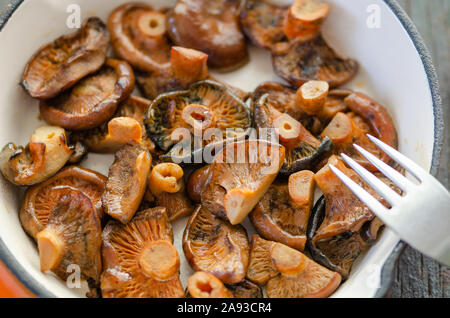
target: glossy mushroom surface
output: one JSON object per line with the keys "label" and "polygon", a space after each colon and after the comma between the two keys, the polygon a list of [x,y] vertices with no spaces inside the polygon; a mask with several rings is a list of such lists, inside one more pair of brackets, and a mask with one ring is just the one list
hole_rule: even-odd
{"label": "glossy mushroom surface", "polygon": [[115,155],[115,160],[109,170],[108,177],[102,199],[104,210],[107,214],[125,224],[129,222],[137,210],[145,193],[151,165],[152,157],[146,148],[135,142],[130,142],[121,148]]}
{"label": "glossy mushroom surface", "polygon": [[[217,82],[206,80],[195,83],[187,90],[163,94],[153,101],[148,111],[145,121],[148,134],[154,143],[166,153],[175,145],[179,143],[181,137],[185,136],[188,140],[187,150],[184,147],[183,140],[179,145],[183,146],[181,149],[175,148],[173,153],[169,152],[166,156],[183,159],[191,156],[194,151],[202,148],[212,142],[213,138],[220,140],[230,138],[226,129],[233,129],[245,135],[251,126],[251,119],[250,112],[246,104],[232,93],[228,88]],[[208,138],[202,138],[199,146],[194,144],[200,133],[207,131],[214,133]]]}
{"label": "glossy mushroom surface", "polygon": [[89,169],[83,168],[79,166],[70,166],[63,169],[54,176],[46,181],[28,188],[25,193],[19,214],[20,221],[23,227],[28,234],[35,239],[37,233],[43,230],[47,224],[49,216],[55,204],[57,204],[60,198],[54,195],[54,189],[61,187],[69,187],[79,191],[88,197],[91,201],[100,219],[103,217],[103,209],[101,199],[106,183],[106,177],[99,173]]}
{"label": "glossy mushroom surface", "polygon": [[87,75],[96,71],[102,66],[105,60],[109,38],[108,31],[105,24],[97,17],[91,17],[85,21],[79,30],[72,34],[60,37],[53,42],[44,46],[36,52],[27,64],[23,75],[21,84],[31,97],[45,99],[51,98],[72,86],[78,81]]}
{"label": "glossy mushroom surface", "polygon": [[75,265],[79,267],[82,278],[90,280],[96,285],[99,281],[100,275],[102,268],[100,248],[101,250],[101,224],[96,210],[89,197],[81,192],[70,187],[58,187],[51,190],[51,195],[58,198],[58,200],[49,213],[47,224],[44,229],[36,234],[36,238],[40,256],[41,272],[51,271],[65,281],[72,273],[71,266]]}
{"label": "glossy mushroom surface", "polygon": [[290,176],[289,183],[276,183],[272,184],[266,193],[249,216],[258,233],[266,239],[279,242],[301,251],[305,250],[307,227],[310,213],[314,199],[314,174],[310,171],[300,171]]}
{"label": "glossy mushroom surface", "polygon": [[298,87],[310,80],[315,80],[326,81],[332,88],[343,85],[351,80],[356,74],[358,70],[358,63],[352,59],[345,59],[339,56],[327,43],[321,35],[318,36],[308,41],[303,41],[295,40],[290,42],[285,50],[281,50],[273,53],[273,64],[275,73],[295,87]]}
{"label": "glossy mushroom surface", "polygon": [[166,24],[166,16],[164,12],[156,11],[150,6],[144,3],[126,3],[116,8],[110,15],[108,19],[108,28],[111,34],[111,41],[114,51],[118,57],[127,61],[134,67],[142,71],[155,72],[165,72],[169,70],[170,66],[170,41],[167,35]]}
{"label": "glossy mushroom surface", "polygon": [[197,298],[233,298],[233,295],[230,290],[227,289],[221,280],[209,273],[203,272],[197,272],[188,278],[188,282],[187,289],[190,297]]}
{"label": "glossy mushroom surface", "polygon": [[184,296],[184,291],[179,278],[179,256],[177,251],[173,246],[173,235],[172,228],[164,208],[159,207],[138,212],[128,224],[123,224],[112,219],[106,226],[102,235],[102,249],[103,271],[100,285],[103,297],[108,298],[180,298]]}
{"label": "glossy mushroom surface", "polygon": [[214,214],[227,220],[233,225],[241,223],[253,209],[269,188],[280,170],[284,161],[285,149],[281,145],[259,140],[257,141],[240,141],[228,144],[222,151],[217,154],[211,166],[207,183],[201,196],[202,204]]}
{"label": "glossy mushroom surface", "polygon": [[249,256],[249,245],[247,235],[245,228],[240,225],[232,225],[226,221],[216,217],[208,210],[202,206],[198,206],[190,218],[183,234],[183,249],[187,260],[192,268],[196,271],[203,271],[212,274],[227,284],[235,284],[241,282],[244,278],[246,274]]}
{"label": "glossy mushroom surface", "polygon": [[4,177],[13,184],[20,185],[32,185],[46,180],[52,176],[62,168],[68,161],[74,152],[67,144],[66,132],[63,128],[52,126],[43,126],[36,129],[30,138],[29,144],[24,147],[20,146],[18,147],[12,143],[6,144],[0,153],[0,169]]}
{"label": "glossy mushroom surface", "polygon": [[40,114],[45,121],[53,125],[57,125],[70,130],[82,130],[95,128],[111,118],[115,112],[119,103],[129,96],[134,86],[134,76],[133,71],[128,63],[114,59],[107,59],[104,65],[99,71],[84,78],[78,82],[73,87],[54,98],[40,102]]}
{"label": "glossy mushroom surface", "polygon": [[262,129],[266,129],[270,135],[277,138],[286,149],[286,154],[281,173],[288,175],[301,170],[308,169],[312,169],[316,163],[320,161],[332,148],[332,143],[330,139],[326,137],[320,140],[314,136],[297,120],[287,113],[282,113],[283,109],[279,110],[275,107],[279,104],[273,102],[273,97],[269,94],[265,94],[255,101],[253,105],[255,126],[259,129],[260,134]]}
{"label": "glossy mushroom surface", "polygon": [[131,96],[121,102],[112,118],[107,122],[94,129],[73,133],[71,137],[82,142],[88,147],[89,151],[99,153],[114,153],[127,143],[131,141],[141,142],[146,145],[151,152],[155,147],[147,135],[144,124],[144,117],[147,111],[151,101],[141,97],[135,96]]}
{"label": "glossy mushroom surface", "polygon": [[240,29],[239,19],[240,1],[236,0],[179,0],[173,8],[167,13],[167,27],[171,38],[177,45],[198,50],[208,54],[209,57],[208,62],[211,67],[227,70],[238,67],[249,59],[244,35]]}

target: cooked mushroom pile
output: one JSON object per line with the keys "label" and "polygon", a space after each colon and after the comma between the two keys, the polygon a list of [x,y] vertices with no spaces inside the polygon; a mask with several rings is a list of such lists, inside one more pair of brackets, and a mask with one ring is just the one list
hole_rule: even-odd
{"label": "cooked mushroom pile", "polygon": [[[92,297],[183,297],[206,298],[310,297],[328,297],[348,278],[355,259],[375,242],[383,225],[368,208],[353,195],[329,169],[331,163],[373,193],[369,186],[340,160],[339,155],[344,152],[374,172],[375,168],[352,149],[355,142],[388,163],[393,164],[366,138],[369,133],[397,148],[397,134],[392,120],[385,108],[364,94],[339,87],[352,79],[359,69],[356,60],[341,57],[329,46],[321,32],[322,23],[332,11],[329,5],[316,0],[296,0],[291,6],[279,7],[263,0],[179,0],[174,7],[156,11],[149,4],[128,3],[114,9],[106,24],[96,17],[88,18],[76,33],[60,37],[38,50],[26,65],[21,84],[27,94],[38,101],[41,119],[47,123],[34,130],[27,145],[6,144],[0,153],[0,170],[5,179],[17,186],[26,186],[19,215],[24,230],[36,242],[42,272],[51,272],[64,281],[68,278],[68,266],[77,265]],[[217,80],[209,73],[209,69],[227,71],[243,66],[249,57],[247,42],[271,52],[274,70],[284,82],[256,83],[253,93]],[[89,152],[114,157],[107,176],[83,167],[83,160]],[[174,242],[173,224],[184,229],[181,242]],[[180,263],[188,261],[191,272],[180,272]],[[246,231],[256,232],[251,241]],[[319,190],[324,194],[320,199],[315,195]],[[206,152],[212,156],[209,162],[204,156]]]}

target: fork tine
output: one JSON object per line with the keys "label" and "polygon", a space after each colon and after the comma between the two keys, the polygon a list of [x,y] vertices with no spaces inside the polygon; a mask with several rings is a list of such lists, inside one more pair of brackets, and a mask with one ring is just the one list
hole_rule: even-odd
{"label": "fork tine", "polygon": [[367,137],[375,144],[387,154],[401,166],[404,168],[416,178],[420,181],[424,181],[428,177],[428,173],[424,170],[418,165],[410,159],[405,156],[396,150],[367,133]]}
{"label": "fork tine", "polygon": [[354,143],[354,146],[361,154],[364,157],[372,164],[389,179],[405,193],[409,192],[415,185],[409,180],[396,170],[385,163],[369,152],[358,145]]}
{"label": "fork tine", "polygon": [[335,175],[360,199],[363,203],[367,205],[369,209],[377,215],[384,223],[388,223],[388,220],[385,219],[389,217],[389,210],[384,206],[377,200],[350,178],[333,165],[330,165],[330,168]]}
{"label": "fork tine", "polygon": [[346,155],[342,153],[341,155],[344,160],[352,169],[356,171],[359,176],[364,180],[378,193],[392,206],[393,206],[399,203],[400,196],[388,186],[375,176],[368,171],[355,161]]}

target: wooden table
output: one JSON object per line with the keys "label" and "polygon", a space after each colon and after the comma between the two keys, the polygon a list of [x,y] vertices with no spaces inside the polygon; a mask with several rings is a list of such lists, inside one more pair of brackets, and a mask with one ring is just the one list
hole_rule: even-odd
{"label": "wooden table", "polygon": [[[450,0],[398,0],[418,28],[432,54],[441,85],[441,93],[443,100],[445,125],[446,129],[446,138],[439,179],[450,190],[450,137],[449,133],[450,117],[449,105],[450,101]],[[395,271],[395,280],[390,293],[390,297],[445,297],[450,298],[450,268],[442,266],[411,248],[407,247],[404,253],[400,258]],[[15,280],[0,263],[0,297],[23,297],[29,295],[15,284]],[[9,1],[0,0],[0,9]]]}
{"label": "wooden table", "polygon": [[[450,190],[450,113],[449,109],[450,99],[450,0],[398,0],[415,24],[425,41],[432,54],[433,60],[439,77],[443,102],[444,116],[446,131],[445,136],[446,138],[439,177],[440,181]],[[407,247],[396,266],[395,279],[391,292],[391,297],[443,297],[450,298],[450,268],[442,266],[411,248]]]}

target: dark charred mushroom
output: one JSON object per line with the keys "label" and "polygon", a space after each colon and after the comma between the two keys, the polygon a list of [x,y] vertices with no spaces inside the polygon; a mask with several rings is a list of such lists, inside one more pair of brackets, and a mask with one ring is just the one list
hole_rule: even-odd
{"label": "dark charred mushroom", "polygon": [[0,169],[4,177],[9,181],[17,185],[32,185],[47,180],[64,166],[68,161],[73,153],[73,151],[67,144],[66,132],[63,128],[51,126],[42,126],[34,131],[29,143],[25,148],[21,146],[19,147],[12,143],[7,144],[0,153]]}
{"label": "dark charred mushroom", "polygon": [[193,212],[194,208],[191,202],[187,196],[186,189],[183,178],[184,171],[179,165],[172,163],[161,163],[154,166],[149,176],[148,186],[156,201],[159,206],[165,207],[170,221],[172,222],[182,217],[189,215]]}
{"label": "dark charred mushroom", "polygon": [[228,285],[226,286],[232,293],[235,299],[236,298],[263,298],[263,293],[261,287],[254,283],[246,279],[244,279],[244,280],[237,284],[232,285]]}
{"label": "dark charred mushroom", "polygon": [[341,275],[321,266],[310,259],[300,252],[280,243],[265,240],[254,234],[253,239],[247,276],[249,279],[261,285],[266,285],[267,294],[269,298],[321,298],[330,296],[338,287],[341,281]]}
{"label": "dark charred mushroom", "polygon": [[223,85],[217,82],[206,80],[191,85],[189,90],[163,94],[153,101],[148,111],[145,122],[149,137],[164,151],[170,151],[171,147],[180,141],[179,132],[189,134],[190,149],[174,149],[166,155],[169,157],[190,158],[194,150],[198,150],[194,143],[200,133],[208,129],[215,134],[209,138],[201,138],[201,149],[216,138],[220,141],[231,137],[226,129],[233,129],[245,135],[251,125],[250,112],[245,103],[237,97]]}
{"label": "dark charred mushroom", "polygon": [[316,138],[298,121],[287,113],[282,113],[273,106],[273,98],[268,94],[261,96],[258,101],[254,101],[254,119],[255,125],[259,130],[260,136],[263,129],[268,129],[267,132],[272,139],[272,134],[276,134],[278,139],[286,148],[286,157],[280,172],[283,174],[291,174],[300,170],[309,169],[325,155],[328,153],[332,146],[332,142],[329,138],[325,138],[321,141]]}
{"label": "dark charred mushroom", "polygon": [[397,134],[392,120],[386,109],[365,95],[358,93],[351,93],[344,100],[347,106],[353,112],[347,113],[337,113],[322,133],[323,138],[326,136],[332,139],[335,146],[333,153],[338,155],[343,152],[353,157],[369,170],[376,171],[376,169],[354,149],[353,144],[356,143],[372,153],[388,164],[391,163],[391,159],[371,142],[366,135],[370,133],[396,149],[398,144]]}
{"label": "dark charred mushroom", "polygon": [[80,140],[87,146],[90,151],[100,153],[114,153],[127,143],[131,141],[142,142],[140,143],[145,144],[150,151],[154,151],[154,146],[152,142],[147,136],[144,124],[144,116],[147,111],[151,101],[141,97],[131,96],[120,103],[117,110],[112,119],[98,127],[90,130],[73,133],[71,137],[77,140]]}
{"label": "dark charred mushroom", "polygon": [[287,38],[284,29],[284,24],[288,11],[288,7],[281,7],[273,5],[263,0],[247,0],[242,11],[240,20],[242,25],[243,31],[252,42],[256,46],[273,50],[276,44],[282,42],[286,42]]}
{"label": "dark charred mushroom", "polygon": [[54,98],[40,102],[40,112],[43,119],[53,125],[57,125],[70,130],[82,130],[94,128],[111,118],[117,109],[118,103],[129,96],[134,86],[134,75],[132,69],[126,62],[113,59],[107,59],[103,67],[95,73],[84,78],[71,88],[60,95]]}
{"label": "dark charred mushroom", "polygon": [[247,269],[249,254],[249,247],[248,240],[245,228],[240,225],[233,226],[226,221],[218,218],[203,206],[199,206],[190,218],[183,235],[183,249],[188,262],[195,271],[203,271],[214,275],[226,284],[235,284],[240,282],[244,279]]}
{"label": "dark charred mushroom", "polygon": [[306,243],[306,233],[310,212],[314,198],[314,174],[310,171],[302,171],[292,174],[289,178],[289,184],[272,184],[269,189],[250,215],[250,219],[259,234],[269,240],[280,242],[293,248],[303,251]]}
{"label": "dark charred mushroom", "polygon": [[309,80],[315,80],[326,81],[333,88],[344,84],[351,80],[356,74],[358,70],[358,63],[354,60],[341,58],[336,53],[326,42],[320,34],[318,36],[308,41],[293,40],[287,46],[286,50],[277,51],[273,53],[273,63],[276,74],[297,88]]}
{"label": "dark charred mushroom", "polygon": [[[49,216],[54,205],[58,203],[60,198],[56,196],[54,189],[58,187],[68,187],[80,191],[90,199],[100,219],[103,217],[103,211],[101,197],[105,187],[106,177],[101,174],[94,171],[77,166],[71,166],[65,168],[51,178],[44,182],[29,188],[25,193],[19,215],[22,226],[31,237],[36,238],[36,234],[44,229],[48,222]],[[57,192],[57,194],[63,194],[63,192]]]}
{"label": "dark charred mushroom", "polygon": [[53,42],[42,47],[31,59],[26,66],[22,79],[22,85],[27,92],[34,98],[46,99],[54,97],[61,92],[72,86],[79,80],[87,75],[96,71],[102,66],[105,60],[109,36],[105,25],[99,18],[91,17],[83,24],[80,30],[73,34],[60,37]]}
{"label": "dark charred mushroom", "polygon": [[189,296],[195,298],[233,298],[233,295],[230,290],[228,290],[220,279],[209,273],[205,272],[197,272],[188,278],[188,284],[187,288],[189,293]]}
{"label": "dark charred mushroom", "polygon": [[102,267],[100,250],[101,246],[101,227],[97,212],[89,197],[79,191],[69,187],[56,187],[51,190],[50,195],[59,198],[49,213],[46,227],[36,235],[36,237],[40,256],[41,272],[52,271],[63,280],[67,279],[71,272],[69,269],[70,264],[79,266],[82,277],[86,279],[91,279],[93,282],[98,283]]}
{"label": "dark charred mushroom", "polygon": [[102,296],[106,298],[180,298],[184,296],[184,291],[179,278],[179,255],[173,244],[173,235],[172,228],[164,208],[159,207],[138,212],[128,224],[123,224],[114,220],[110,221],[106,226],[102,235],[102,246],[103,272],[101,276],[101,286]]}
{"label": "dark charred mushroom", "polygon": [[154,72],[167,72],[171,66],[169,62],[171,45],[166,30],[166,15],[162,12],[154,11],[151,6],[141,3],[127,3],[116,8],[109,17],[108,22],[108,28],[111,34],[111,41],[114,51],[120,58],[125,60],[138,69],[143,71]]}
{"label": "dark charred mushroom", "polygon": [[238,141],[227,145],[222,151],[217,154],[211,166],[207,185],[206,185],[201,197],[203,205],[214,214],[230,221],[232,225],[241,223],[252,210],[267,191],[277,175],[284,161],[285,151],[283,146],[263,141]]}
{"label": "dark charred mushroom", "polygon": [[228,69],[237,67],[244,63],[248,57],[245,38],[240,29],[239,20],[240,1],[236,0],[179,0],[175,6],[167,13],[167,27],[171,38],[177,45],[195,49],[206,53],[209,57],[208,62],[211,67],[223,69]]}
{"label": "dark charred mushroom", "polygon": [[150,153],[141,145],[135,142],[130,142],[124,146],[116,153],[114,162],[110,168],[102,200],[105,213],[118,220],[124,223],[128,223],[136,212],[140,204],[145,192],[152,159]]}
{"label": "dark charred mushroom", "polygon": [[[76,141],[70,145],[70,147],[73,151],[72,155],[71,156],[68,161],[69,164],[77,164],[84,160],[87,156],[88,152],[88,150],[87,146],[83,143],[79,141]],[[72,140],[72,135],[70,135],[70,140]]]}

